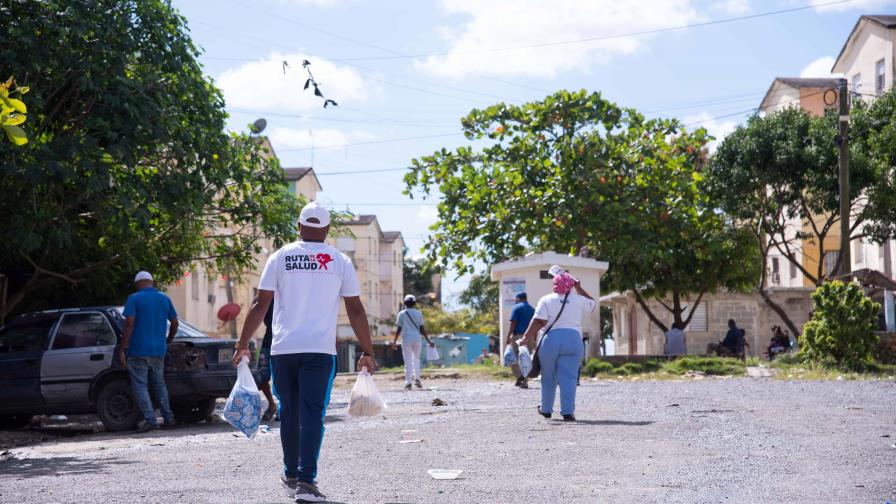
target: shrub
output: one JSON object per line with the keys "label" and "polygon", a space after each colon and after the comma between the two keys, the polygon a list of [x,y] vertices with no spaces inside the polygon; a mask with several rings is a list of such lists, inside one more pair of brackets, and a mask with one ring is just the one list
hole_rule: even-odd
{"label": "shrub", "polygon": [[686,356],[667,363],[663,366],[664,371],[674,374],[683,374],[689,371],[697,371],[702,372],[708,375],[730,375],[743,374],[745,370],[744,362],[738,359],[732,358]]}
{"label": "shrub", "polygon": [[825,365],[834,365],[844,369],[861,370],[868,366],[873,360],[873,353],[878,345],[879,337],[874,333],[880,306],[865,296],[863,289],[859,284],[835,281],[821,284],[812,295],[814,306],[813,316],[804,328],[801,344],[800,356],[810,361]]}
{"label": "shrub", "polygon": [[605,373],[609,373],[613,371],[613,366],[611,363],[594,358],[590,358],[586,364],[583,369],[585,373],[589,376],[593,377],[598,374]]}
{"label": "shrub", "polygon": [[621,365],[614,370],[614,373],[620,375],[625,376],[642,373],[644,369],[641,363],[633,362],[628,362]]}

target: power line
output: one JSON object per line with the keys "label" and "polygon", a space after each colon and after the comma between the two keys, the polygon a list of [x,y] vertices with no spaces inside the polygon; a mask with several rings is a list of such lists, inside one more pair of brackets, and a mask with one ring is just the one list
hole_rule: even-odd
{"label": "power line", "polygon": [[[427,58],[432,56],[467,55],[509,51],[524,49],[540,48],[579,44],[621,38],[633,37],[684,30],[765,17],[795,12],[827,6],[849,3],[855,0],[837,0],[833,1],[748,15],[720,19],[671,27],[636,31],[618,34],[605,35],[560,41],[510,46],[472,51],[456,52],[449,51],[412,54],[395,54],[391,56],[343,58],[330,60],[340,62],[355,61]],[[382,50],[384,49],[364,43],[362,44]]]}
{"label": "power line", "polygon": [[[384,47],[369,43],[365,41],[346,36],[326,30],[289,18],[268,12],[262,11],[262,14],[315,31],[337,38],[384,52],[389,53],[396,57],[402,57],[406,58],[409,56],[400,52]],[[538,88],[501,79],[474,73],[476,75],[482,78],[506,84],[546,93],[550,92]],[[255,6],[250,5],[234,0],[227,0],[230,2],[255,11]]]}
{"label": "power line", "polygon": [[[322,146],[315,146],[314,149],[320,149],[341,148],[355,146],[377,144],[398,142],[425,139],[449,137],[463,134],[459,132],[452,132],[454,133],[449,133],[408,137],[366,141],[356,142],[336,145]],[[310,147],[305,147],[289,149],[281,149],[280,152],[291,152],[309,150],[313,148],[309,146]],[[400,169],[398,168],[387,169],[392,172]],[[350,172],[338,172],[345,174]],[[399,168],[403,170],[407,168]]]}

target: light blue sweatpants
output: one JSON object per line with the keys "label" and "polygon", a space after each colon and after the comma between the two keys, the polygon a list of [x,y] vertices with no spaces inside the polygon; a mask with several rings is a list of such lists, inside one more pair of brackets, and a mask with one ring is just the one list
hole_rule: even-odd
{"label": "light blue sweatpants", "polygon": [[574,415],[577,381],[580,364],[584,351],[580,332],[574,329],[560,328],[551,330],[544,338],[538,351],[541,365],[541,411],[545,413],[552,412],[558,384],[560,389],[560,411],[562,415]]}

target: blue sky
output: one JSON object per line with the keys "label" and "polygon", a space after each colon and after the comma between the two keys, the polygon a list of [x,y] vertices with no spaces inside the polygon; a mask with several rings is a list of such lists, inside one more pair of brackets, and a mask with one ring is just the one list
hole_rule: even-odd
{"label": "blue sky", "polygon": [[[377,214],[384,229],[402,231],[413,254],[418,255],[429,226],[436,220],[435,208],[404,197],[401,170],[412,158],[464,144],[458,120],[472,109],[496,103],[536,100],[560,88],[600,91],[609,99],[652,115],[680,118],[688,124],[703,125],[719,137],[732,130],[758,104],[775,76],[824,76],[860,14],[892,14],[895,1],[855,0],[797,11],[669,32],[551,45],[547,44],[668,28],[826,3],[832,0],[732,0],[710,1],[680,0],[439,0],[397,0],[386,2],[352,0],[175,0],[173,5],[187,17],[194,40],[205,52],[200,59],[209,75],[224,91],[232,129],[241,129],[260,116],[268,120],[267,134],[284,166],[309,166],[313,163],[324,188],[319,199],[335,208]],[[320,100],[303,90],[302,59],[308,59],[323,92],[340,106],[323,110]],[[463,279],[446,284],[448,298],[464,287]],[[390,170],[370,173],[334,174],[343,171]],[[284,75],[281,60],[290,64]]]}

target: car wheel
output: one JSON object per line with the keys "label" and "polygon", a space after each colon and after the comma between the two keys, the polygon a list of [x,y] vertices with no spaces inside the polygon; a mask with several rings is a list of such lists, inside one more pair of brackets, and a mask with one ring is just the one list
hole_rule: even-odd
{"label": "car wheel", "polygon": [[110,431],[121,431],[134,429],[140,418],[140,411],[129,382],[122,380],[117,380],[104,385],[97,397],[97,412],[104,426]]}
{"label": "car wheel", "polygon": [[23,414],[19,414],[15,415],[0,415],[0,430],[10,430],[23,428],[31,422],[33,415]]}
{"label": "car wheel", "polygon": [[183,423],[196,423],[208,419],[214,412],[216,402],[216,398],[208,398],[199,401],[179,402],[172,404],[172,409],[177,421]]}

